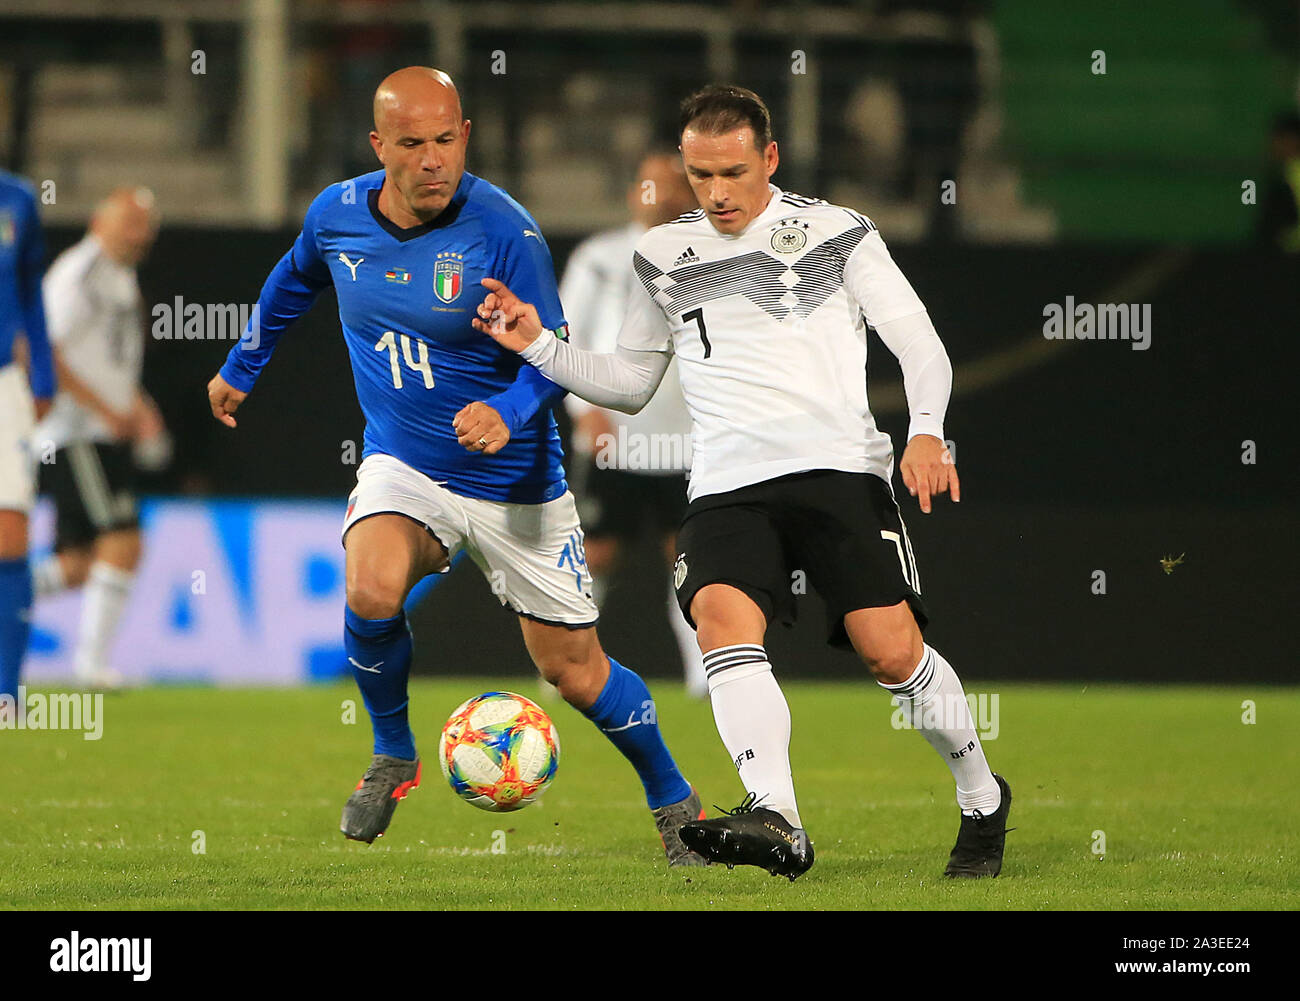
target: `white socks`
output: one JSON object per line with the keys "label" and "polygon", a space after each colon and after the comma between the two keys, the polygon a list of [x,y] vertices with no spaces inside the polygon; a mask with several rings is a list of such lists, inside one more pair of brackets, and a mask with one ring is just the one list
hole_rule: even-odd
{"label": "white socks", "polygon": [[695,633],[682,612],[670,577],[668,584],[668,618],[677,643],[684,670],[684,676],[687,693],[693,697],[702,699],[708,695],[708,685],[706,680],[704,664]]}
{"label": "white socks", "polygon": [[[790,712],[761,644],[738,644],[713,649],[702,656],[715,720],[721,738],[738,769],[742,784],[766,807],[780,813],[795,827],[803,827],[797,809],[788,755],[791,726]],[[945,659],[927,644],[919,663],[907,681],[897,685],[880,685],[895,696],[908,723],[918,730],[947,763],[955,779],[957,803],[966,816],[978,809],[986,816],[996,811],[1002,796],[986,760],[960,680]]]}
{"label": "white socks", "polygon": [[98,560],[92,566],[84,590],[78,645],[75,657],[75,668],[78,678],[87,679],[96,677],[107,669],[110,650],[124,611],[134,574]]}
{"label": "white socks", "polygon": [[880,686],[895,696],[904,716],[912,727],[918,730],[947,763],[956,782],[956,799],[964,815],[977,809],[986,816],[994,812],[1000,804],[1001,792],[988,766],[960,680],[946,660],[927,644],[920,661],[911,676],[901,684]]}
{"label": "white socks", "polygon": [[738,769],[741,780],[747,791],[755,795],[758,806],[779,812],[793,827],[802,828],[796,804],[788,753],[791,730],[791,719],[787,703],[773,674],[763,646],[755,644],[738,644],[716,648],[702,655],[716,725],[721,738]]}

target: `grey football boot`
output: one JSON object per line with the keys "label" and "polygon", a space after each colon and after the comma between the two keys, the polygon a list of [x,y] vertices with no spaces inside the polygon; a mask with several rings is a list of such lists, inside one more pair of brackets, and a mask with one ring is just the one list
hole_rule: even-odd
{"label": "grey football boot", "polygon": [[651,810],[671,867],[682,867],[703,866],[709,864],[705,858],[690,849],[681,841],[680,830],[684,824],[702,819],[705,813],[696,790],[692,787],[690,795],[677,803],[667,805]]}
{"label": "grey football boot", "polygon": [[419,759],[407,760],[381,754],[375,754],[369,767],[344,806],[340,829],[346,838],[371,843],[387,829],[397,805],[420,782],[421,764]]}

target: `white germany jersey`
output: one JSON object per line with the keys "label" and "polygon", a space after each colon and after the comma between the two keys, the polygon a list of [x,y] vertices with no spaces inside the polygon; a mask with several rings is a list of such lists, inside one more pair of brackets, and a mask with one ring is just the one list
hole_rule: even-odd
{"label": "white germany jersey", "polygon": [[[634,247],[646,230],[636,222],[594,235],[577,246],[568,260],[559,292],[569,330],[570,342],[581,348],[604,353],[613,353],[629,298],[638,293],[638,280],[632,266]],[[687,440],[692,426],[683,396],[675,364],[670,363],[655,395],[640,412],[632,415],[610,409],[604,411],[615,429],[621,429],[629,442],[639,435],[645,440],[664,435]],[[654,474],[680,474],[690,463],[686,448],[665,449],[669,461],[656,463],[653,468],[626,467],[627,471]],[[572,418],[594,407],[573,393],[565,396],[565,404]]]}
{"label": "white germany jersey", "polygon": [[[135,399],[140,381],[145,334],[142,299],[135,270],[110,259],[95,236],[89,235],[57,257],[43,280],[43,295],[50,338],[65,365],[114,411],[125,414]],[[59,391],[49,414],[37,427],[33,437],[37,442],[53,441],[57,447],[81,441],[107,441],[112,439],[104,423],[65,391]]]}
{"label": "white germany jersey", "polygon": [[619,338],[620,346],[641,351],[673,350],[692,421],[693,468],[688,491],[691,499],[803,471],[826,469],[875,473],[890,482],[894,459],[889,437],[878,429],[868,406],[866,383],[867,328],[924,311],[924,306],[891,257],[873,223],[852,210],[783,191],[772,185],[769,206],[738,235],[719,234],[700,209],[648,231],[637,244],[633,260],[643,293],[632,298]]}

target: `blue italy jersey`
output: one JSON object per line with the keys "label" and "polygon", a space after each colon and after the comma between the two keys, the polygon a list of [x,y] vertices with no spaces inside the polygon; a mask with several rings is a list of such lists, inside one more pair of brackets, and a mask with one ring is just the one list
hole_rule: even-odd
{"label": "blue italy jersey", "polygon": [[[449,206],[434,221],[403,230],[380,213],[377,200],[386,174],[381,170],[328,187],[313,201],[298,239],[269,277],[259,300],[258,328],[232,349],[220,374],[235,388],[248,392],[282,332],[327,287],[333,285],[360,404],[366,421],[364,454],[389,454],[462,495],[499,501],[541,504],[565,492],[560,437],[550,408],[565,392],[470,324],[487,293],[479,282],[484,276],[501,280],[525,301],[535,304],[546,327],[560,331],[565,326],[548,247],[530,214],[502,190],[466,171]],[[496,408],[511,430],[510,442],[494,456],[471,453],[458,443],[451,422],[459,410],[477,400]]]}
{"label": "blue italy jersey", "polygon": [[0,368],[12,362],[14,339],[20,333],[26,334],[30,360],[30,380],[33,396],[48,399],[54,395],[55,381],[51,350],[48,342],[41,289],[45,247],[33,190],[28,184],[12,174],[0,170]]}

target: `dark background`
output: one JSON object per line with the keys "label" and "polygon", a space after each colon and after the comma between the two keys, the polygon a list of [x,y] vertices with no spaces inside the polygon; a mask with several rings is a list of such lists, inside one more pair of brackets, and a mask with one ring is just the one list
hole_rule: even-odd
{"label": "dark background", "polygon": [[[945,428],[956,446],[964,498],[957,507],[944,498],[927,518],[895,479],[933,621],[928,637],[967,678],[1295,682],[1296,662],[1286,630],[1295,606],[1300,527],[1296,514],[1295,375],[1300,357],[1300,260],[1265,252],[1141,247],[1119,251],[1067,246],[1015,248],[949,244],[892,248],[896,258],[924,300],[954,362],[956,387]],[[144,379],[172,427],[179,449],[173,469],[148,481],[152,493],[338,498],[341,516],[356,468],[341,461],[345,441],[360,442],[363,427],[331,294],[326,292],[313,311],[286,335],[231,432],[211,419],[203,390],[231,343],[149,339]],[[294,232],[166,228],[141,276],[146,302],[250,303]],[[516,627],[468,560],[454,569],[414,613],[417,672],[523,674],[530,669]],[[649,676],[677,675],[676,652],[664,620],[666,572],[648,543],[613,581],[600,630],[607,650]],[[1136,352],[1125,342],[1075,342],[973,389],[988,358],[1007,350],[1043,351],[1043,307],[1070,294],[1079,302],[1151,302],[1153,331],[1150,350]],[[768,638],[774,661],[785,676],[867,676],[855,657],[826,648],[821,603],[809,594],[793,631],[774,626]],[[873,411],[898,445],[906,431],[897,364],[873,336],[871,370]],[[71,229],[49,232],[51,256],[80,236]],[[560,272],[573,241],[555,240],[551,247]],[[1256,464],[1242,464],[1243,440],[1256,442]],[[1106,572],[1106,594],[1091,593],[1095,570]],[[1159,560],[1182,554],[1186,561],[1166,575]]]}

